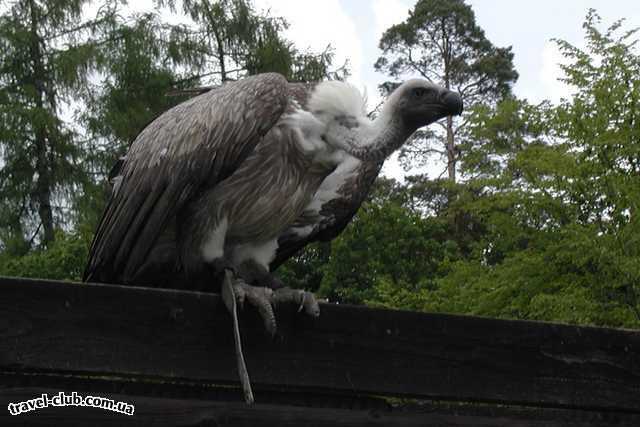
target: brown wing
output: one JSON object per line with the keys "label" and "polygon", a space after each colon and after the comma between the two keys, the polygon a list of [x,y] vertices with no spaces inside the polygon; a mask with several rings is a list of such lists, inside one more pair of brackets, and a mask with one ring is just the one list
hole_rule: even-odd
{"label": "brown wing", "polygon": [[[280,237],[278,241],[279,245],[276,256],[270,265],[271,271],[275,269],[307,245],[317,241],[329,241],[335,238],[344,230],[368,195],[371,188],[382,167],[382,162],[363,162],[358,168],[355,174],[338,189],[335,197],[325,202],[318,212],[305,212],[293,225],[289,230]],[[297,231],[306,227],[310,230],[307,234]]]}
{"label": "brown wing", "polygon": [[145,259],[164,227],[185,205],[202,191],[213,186],[234,172],[253,150],[260,140],[278,120],[285,110],[288,102],[287,83],[284,77],[278,74],[262,74],[231,83],[191,99],[167,111],[145,128],[132,144],[94,238],[84,276],[84,281],[127,283]]}

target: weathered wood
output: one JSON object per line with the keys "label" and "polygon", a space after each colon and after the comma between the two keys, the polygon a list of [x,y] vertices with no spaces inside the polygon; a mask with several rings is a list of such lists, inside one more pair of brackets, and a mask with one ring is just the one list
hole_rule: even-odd
{"label": "weathered wood", "polygon": [[[304,425],[318,427],[348,427],[371,426],[400,427],[404,426],[503,427],[587,427],[640,426],[640,415],[542,408],[520,408],[466,404],[455,405],[430,402],[396,408],[369,410],[294,406],[285,404],[257,404],[250,407],[240,402],[229,402],[179,399],[113,394],[93,393],[92,395],[129,403],[135,406],[134,416],[128,416],[96,408],[76,407],[52,407],[14,416],[0,413],[0,423],[3,427],[20,425],[39,426],[63,425],[68,426],[145,426],[152,425],[156,427],[184,426],[249,427],[296,427]],[[53,396],[61,389],[25,388],[4,389],[0,387],[0,399],[4,402],[18,402],[37,397],[44,393]]]}
{"label": "weathered wood", "polygon": [[[374,394],[465,401],[488,402],[640,413],[640,333],[633,331],[471,317],[384,310],[324,304],[319,320],[312,320],[287,307],[278,313],[282,335],[273,341],[266,337],[256,313],[249,309],[241,318],[245,353],[257,400],[270,390],[342,393],[348,395]],[[5,373],[64,372],[75,375],[87,373],[118,377],[181,379],[227,385],[237,383],[229,315],[217,295],[178,291],[5,278],[0,280],[0,367]]]}

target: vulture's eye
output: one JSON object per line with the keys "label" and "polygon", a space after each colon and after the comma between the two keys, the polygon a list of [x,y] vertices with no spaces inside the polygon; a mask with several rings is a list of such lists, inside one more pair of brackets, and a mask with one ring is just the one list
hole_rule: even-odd
{"label": "vulture's eye", "polygon": [[421,87],[413,89],[413,95],[418,98],[421,98],[427,95],[428,91],[426,88]]}

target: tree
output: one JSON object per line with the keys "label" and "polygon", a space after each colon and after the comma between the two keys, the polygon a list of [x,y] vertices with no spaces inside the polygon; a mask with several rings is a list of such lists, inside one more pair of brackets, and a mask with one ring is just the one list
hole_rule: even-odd
{"label": "tree", "polygon": [[[486,38],[482,29],[477,26],[472,9],[462,0],[419,0],[405,21],[388,29],[383,35],[379,45],[383,53],[374,65],[376,69],[387,73],[394,78],[417,75],[461,93],[467,111],[482,103],[493,103],[510,93],[511,84],[519,77],[513,67],[511,47],[497,48]],[[410,144],[401,153],[413,159],[434,153],[446,156],[448,177],[452,181],[456,181],[456,169],[459,156],[456,138],[466,122],[466,117],[461,121],[448,117],[442,127],[443,132],[419,132]]]}
{"label": "tree", "polygon": [[85,167],[89,172],[87,179],[77,183],[82,189],[76,198],[77,208],[77,225],[92,235],[100,217],[110,189],[106,182],[109,174],[113,169],[140,131],[157,116],[183,100],[185,96],[167,96],[171,92],[184,87],[193,81],[186,81],[201,67],[200,46],[191,38],[189,29],[180,25],[171,25],[162,21],[156,12],[131,16],[114,26],[108,38],[98,45],[100,65],[93,78],[77,96],[82,102],[76,116],[82,125],[83,138],[77,138],[76,142],[85,154]]}
{"label": "tree", "polygon": [[464,196],[458,196],[445,210],[449,215],[469,217],[481,230],[471,242],[469,254],[452,264],[450,273],[436,280],[435,291],[425,299],[424,309],[463,312],[502,317],[538,319],[613,326],[638,327],[640,320],[639,283],[640,229],[637,217],[639,179],[640,135],[636,126],[640,113],[640,61],[635,30],[621,31],[621,20],[604,31],[598,30],[599,16],[590,10],[585,23],[587,47],[584,51],[563,41],[557,41],[568,62],[563,68],[575,95],[555,107],[548,102],[534,106],[509,98],[493,109],[477,109],[469,119],[468,138],[475,143],[466,147],[461,165],[471,177],[461,186]]}
{"label": "tree", "polygon": [[[0,57],[0,253],[0,273],[15,274],[17,265],[24,269],[24,273],[54,271],[40,266],[44,259],[53,263],[66,253],[81,265],[86,254],[79,256],[78,244],[88,245],[109,193],[108,176],[139,132],[159,114],[194,93],[180,94],[181,90],[203,83],[217,85],[226,80],[264,71],[279,71],[293,80],[303,81],[345,76],[346,68],[329,71],[332,58],[331,50],[319,53],[302,51],[282,37],[285,20],[256,13],[249,0],[183,1],[184,11],[196,21],[191,25],[171,25],[163,21],[159,12],[127,16],[120,15],[118,0],[102,0],[95,19],[84,19],[89,1],[48,2],[23,0],[13,3],[0,17],[0,48],[9,54]],[[68,278],[77,277],[70,270]],[[157,1],[163,6],[172,2]]]}
{"label": "tree", "polygon": [[[195,27],[191,32],[192,41],[199,46],[200,61],[199,66],[201,73],[189,79],[197,79],[211,87],[230,79],[236,80],[247,75],[270,71],[281,73],[292,81],[313,81],[322,79],[331,74],[329,70],[333,57],[330,47],[324,52],[317,54],[309,52],[302,52],[292,43],[283,38],[282,33],[287,27],[287,22],[283,18],[257,13],[250,0],[184,0],[182,4],[182,12],[193,20]],[[159,5],[166,6],[175,11],[176,5],[174,0],[156,0]],[[347,71],[343,66],[341,75]]]}
{"label": "tree", "polygon": [[333,301],[352,303],[394,306],[398,305],[389,304],[384,295],[399,294],[405,308],[419,308],[412,295],[417,299],[433,286],[434,281],[442,272],[440,267],[450,259],[458,257],[458,249],[455,243],[448,238],[447,223],[437,218],[423,216],[419,210],[410,208],[411,196],[408,188],[391,180],[379,179],[368,199],[362,206],[347,229],[333,241],[327,264],[323,266],[323,274],[319,293]]}
{"label": "tree", "polygon": [[[196,27],[190,32],[194,42],[199,46],[200,68],[206,72],[196,77],[200,79],[217,75],[216,80],[208,80],[214,83],[223,82],[231,78],[237,79],[245,69],[244,64],[257,34],[261,31],[265,25],[278,26],[278,20],[256,14],[250,1],[244,0],[185,0],[181,2],[182,12],[191,18]],[[156,2],[161,6],[168,6],[172,11],[176,10],[175,0],[160,0]]]}
{"label": "tree", "polygon": [[[493,106],[481,105],[468,115],[459,166],[466,177],[463,183],[439,182],[412,176],[393,198],[382,202],[383,209],[378,209],[374,198],[333,246],[322,287],[331,296],[380,306],[509,318],[530,319],[633,328],[640,326],[640,224],[638,220],[640,139],[636,125],[640,114],[640,63],[634,30],[624,32],[621,21],[601,32],[597,15],[591,10],[585,23],[587,49],[579,49],[563,41],[557,42],[569,61],[564,67],[567,82],[574,90],[574,96],[554,106],[547,101],[535,106],[508,96]],[[402,243],[409,235],[436,256],[432,264],[418,248]],[[391,273],[396,265],[402,266],[403,275]]]}
{"label": "tree", "polygon": [[[156,117],[174,105],[208,88],[192,89],[201,82],[214,87],[228,80],[241,78],[247,75],[270,71],[280,72],[292,80],[303,81],[318,80],[328,76],[337,77],[329,69],[333,56],[330,49],[322,53],[302,52],[280,35],[287,24],[283,19],[256,12],[249,0],[197,1],[189,0],[181,3],[182,11],[194,21],[189,25],[171,25],[162,21],[157,12],[133,16],[117,25],[110,38],[100,45],[100,81],[92,83],[83,94],[86,106],[80,115],[87,132],[85,151],[90,155],[89,162],[94,179],[83,183],[82,220],[91,230],[95,227],[110,187],[103,184],[107,174],[126,152],[130,144],[144,127]],[[159,0],[157,5],[168,7],[170,11],[176,12],[175,2]]]}
{"label": "tree", "polygon": [[[100,45],[100,81],[93,82],[83,93],[85,105],[80,115],[87,132],[85,152],[91,155],[89,163],[94,179],[83,183],[82,222],[94,229],[109,188],[103,184],[107,174],[142,129],[158,115],[190,96],[201,92],[190,88],[200,83],[216,86],[228,80],[268,71],[280,72],[292,80],[316,80],[328,75],[332,57],[331,51],[319,53],[300,53],[294,45],[282,38],[281,32],[287,25],[283,19],[257,13],[248,0],[229,0],[215,1],[203,0],[181,2],[182,11],[194,21],[191,25],[171,25],[162,21],[156,12],[133,16],[115,26],[110,38]],[[175,4],[171,1],[157,1],[175,12]]]}
{"label": "tree", "polygon": [[75,130],[62,116],[62,110],[72,102],[75,93],[87,80],[96,63],[96,39],[100,39],[114,23],[117,11],[115,2],[107,2],[94,19],[88,20],[83,19],[83,8],[88,2],[84,0],[64,0],[53,2],[44,2],[36,0],[14,1],[0,17],[0,48],[4,54],[0,57],[0,158],[3,167],[0,173],[0,196],[2,203],[0,210],[0,240],[5,249],[18,253],[28,250],[34,241],[46,246],[54,242],[56,226],[63,224],[65,211],[63,205],[73,185],[84,173],[81,163],[82,154],[74,143]]}
{"label": "tree", "polygon": [[580,253],[586,272],[595,276],[593,290],[598,293],[603,303],[623,308],[634,313],[636,325],[640,323],[640,245],[640,220],[637,215],[640,204],[640,102],[640,60],[637,35],[639,28],[622,31],[623,20],[616,21],[604,32],[598,29],[601,19],[594,10],[590,10],[583,26],[586,33],[587,46],[584,51],[564,41],[557,41],[562,53],[571,62],[563,67],[566,77],[564,81],[574,88],[573,99],[564,101],[554,112],[553,128],[558,138],[568,141],[568,148],[575,157],[575,166],[561,183],[560,192],[577,208],[577,223],[582,231],[589,231],[593,247]]}
{"label": "tree", "polygon": [[555,111],[552,124],[558,137],[567,140],[569,148],[576,156],[575,180],[566,181],[564,187],[574,202],[581,205],[579,219],[580,223],[595,223],[603,233],[615,232],[636,219],[640,196],[638,189],[640,170],[640,128],[640,57],[638,50],[637,28],[619,34],[624,20],[617,21],[604,32],[597,28],[600,18],[594,10],[590,10],[583,26],[586,32],[587,48],[582,50],[564,41],[557,41],[562,53],[571,62],[561,67],[566,75],[565,82],[574,88],[573,99],[564,101]]}

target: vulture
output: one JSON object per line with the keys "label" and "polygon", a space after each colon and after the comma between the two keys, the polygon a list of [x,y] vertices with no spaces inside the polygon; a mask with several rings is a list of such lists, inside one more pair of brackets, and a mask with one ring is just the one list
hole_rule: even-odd
{"label": "vulture", "polygon": [[446,116],[461,114],[463,106],[460,95],[422,79],[407,80],[391,93],[377,118],[371,121],[365,113],[363,97],[355,87],[344,82],[290,83],[281,74],[265,73],[228,83],[186,101],[166,111],[144,128],[134,141],[116,172],[112,192],[94,237],[83,281],[220,292],[233,318],[239,371],[247,402],[253,401],[239,340],[236,307],[246,302],[257,307],[269,332],[274,334],[276,327],[273,305],[282,301],[293,301],[312,316],[319,315],[318,303],[311,293],[286,287],[273,273],[274,269],[310,242],[333,239],[345,228],[365,198],[385,159],[408,139],[414,131]]}

